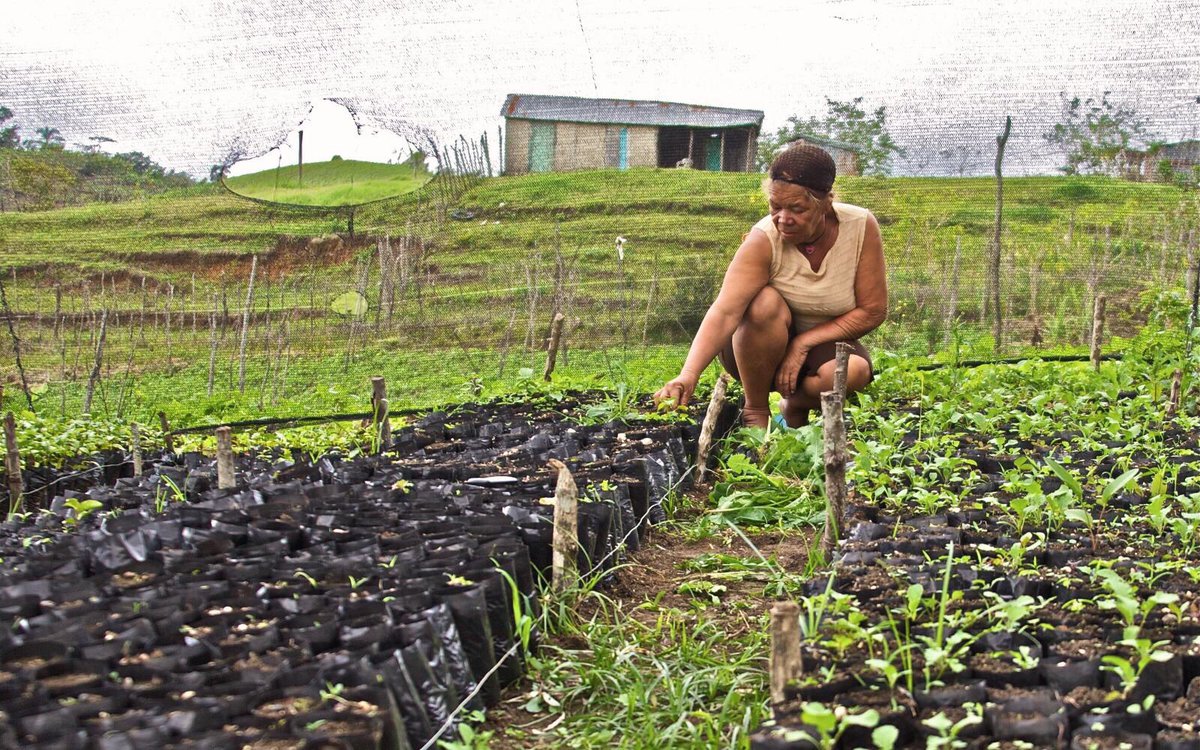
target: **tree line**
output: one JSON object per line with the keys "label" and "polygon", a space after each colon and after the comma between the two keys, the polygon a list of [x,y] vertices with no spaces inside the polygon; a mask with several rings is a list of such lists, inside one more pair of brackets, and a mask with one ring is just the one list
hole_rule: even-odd
{"label": "tree line", "polygon": [[59,130],[51,126],[40,127],[32,131],[37,137],[23,137],[13,111],[8,106],[0,105],[0,211],[46,210],[91,202],[116,202],[168,190],[193,186],[197,182],[187,173],[165,168],[143,153],[136,151],[111,154],[101,149],[113,140],[104,136],[92,136],[87,143],[69,147]]}
{"label": "tree line", "polygon": [[[1161,156],[1164,142],[1152,133],[1134,107],[1114,99],[1110,90],[1098,96],[1081,97],[1060,92],[1060,116],[1041,136],[1044,142],[1061,154],[1062,162],[1059,171],[1068,175],[1098,174],[1131,179],[1198,184],[1200,175],[1195,169],[1179,171]],[[818,145],[838,147],[855,152],[860,175],[890,175],[894,158],[906,156],[906,152],[888,130],[886,105],[872,109],[864,106],[862,97],[841,101],[826,97],[826,113],[805,118],[793,115],[772,133],[759,136],[757,160],[759,169],[765,169],[780,150],[793,141],[805,139]],[[965,155],[970,154],[987,161],[985,151],[990,149],[989,137],[973,150],[959,142],[941,149],[938,155],[949,161],[958,160],[959,174],[964,173],[967,163]]]}

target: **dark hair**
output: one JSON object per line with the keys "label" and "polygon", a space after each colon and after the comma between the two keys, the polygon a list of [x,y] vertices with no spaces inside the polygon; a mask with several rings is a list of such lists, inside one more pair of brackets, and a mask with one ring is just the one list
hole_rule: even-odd
{"label": "dark hair", "polygon": [[797,142],[790,145],[777,155],[770,165],[769,175],[772,180],[779,180],[804,187],[823,195],[831,191],[836,174],[836,165],[829,153],[814,145],[803,142]]}

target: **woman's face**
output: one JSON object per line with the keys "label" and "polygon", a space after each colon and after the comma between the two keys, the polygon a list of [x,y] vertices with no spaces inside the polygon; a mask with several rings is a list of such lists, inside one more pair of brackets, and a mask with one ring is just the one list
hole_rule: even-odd
{"label": "woman's face", "polygon": [[813,242],[822,235],[824,227],[823,217],[824,207],[823,202],[815,198],[806,188],[778,180],[772,180],[768,187],[768,200],[771,217],[780,234],[788,241],[798,244]]}

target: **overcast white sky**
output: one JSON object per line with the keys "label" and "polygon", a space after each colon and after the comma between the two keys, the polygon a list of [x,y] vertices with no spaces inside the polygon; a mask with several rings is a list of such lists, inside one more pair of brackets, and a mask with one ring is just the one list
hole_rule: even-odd
{"label": "overcast white sky", "polygon": [[[27,136],[39,125],[56,126],[72,144],[98,134],[116,139],[116,150],[140,150],[163,164],[203,176],[237,144],[249,153],[263,153],[305,122],[306,161],[333,155],[384,160],[405,150],[401,139],[386,136],[386,128],[427,127],[443,139],[496,133],[504,96],[514,92],[665,100],[764,110],[764,131],[780,126],[788,115],[822,114],[825,96],[843,100],[862,95],[867,106],[887,105],[892,133],[910,151],[900,170],[956,172],[964,159],[969,172],[986,173],[1005,113],[1014,115],[1014,130],[1006,159],[1010,173],[1049,171],[1059,162],[1040,137],[1059,112],[1059,90],[1086,96],[1112,90],[1112,99],[1136,107],[1156,136],[1168,140],[1196,137],[1200,116],[1200,0],[812,0],[808,2],[701,0],[504,0],[361,2],[354,0],[57,0],[52,7],[23,2],[0,12],[0,104],[10,106]],[[341,108],[320,104],[327,96],[353,100],[367,116],[369,138],[355,140],[354,128]],[[264,165],[295,162],[294,147],[267,154]]]}

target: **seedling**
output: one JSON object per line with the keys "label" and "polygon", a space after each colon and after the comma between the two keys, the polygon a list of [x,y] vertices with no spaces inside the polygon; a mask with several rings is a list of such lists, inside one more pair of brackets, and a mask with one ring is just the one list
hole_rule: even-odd
{"label": "seedling", "polygon": [[1171,660],[1174,655],[1160,648],[1167,645],[1168,641],[1153,641],[1143,638],[1136,638],[1138,628],[1126,628],[1125,638],[1117,643],[1133,650],[1133,660],[1112,654],[1101,657],[1101,670],[1117,675],[1121,683],[1121,698],[1127,698],[1133,690],[1145,669],[1154,662],[1163,663]]}
{"label": "seedling", "polygon": [[313,576],[302,570],[298,570],[293,573],[293,577],[300,577],[307,581],[314,589],[318,587],[318,582]]}
{"label": "seedling", "polygon": [[[860,713],[852,713],[844,707],[838,706],[831,708],[821,703],[809,702],[802,705],[800,722],[817,730],[816,737],[804,730],[788,731],[785,737],[800,740],[806,740],[822,750],[834,750],[843,733],[852,726],[874,729],[878,726],[880,717],[877,711],[869,709]],[[879,737],[885,741],[890,733],[884,732]],[[889,746],[895,742],[895,737],[892,737]]]}
{"label": "seedling", "polygon": [[959,734],[966,728],[983,722],[982,707],[977,703],[966,703],[963,707],[966,712],[965,716],[956,722],[949,718],[944,712],[939,712],[921,723],[937,732],[937,736],[930,736],[926,744],[927,750],[955,750],[966,747],[968,743],[958,738]]}
{"label": "seedling", "polygon": [[93,499],[86,499],[70,498],[65,501],[65,505],[71,509],[73,513],[72,516],[65,519],[64,523],[70,525],[74,525],[79,523],[94,512],[103,507],[103,503]]}

